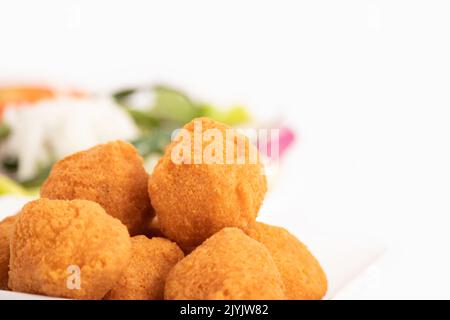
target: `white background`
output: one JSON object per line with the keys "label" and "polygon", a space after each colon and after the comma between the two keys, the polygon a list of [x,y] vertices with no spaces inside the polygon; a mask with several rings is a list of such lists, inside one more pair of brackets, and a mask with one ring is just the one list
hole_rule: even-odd
{"label": "white background", "polygon": [[160,81],[176,85],[202,98],[225,105],[236,102],[245,103],[261,119],[282,118],[298,132],[300,140],[286,160],[278,182],[261,214],[267,220],[286,225],[295,230],[337,232],[360,239],[361,235],[377,239],[386,245],[386,255],[350,288],[341,294],[341,298],[450,298],[450,260],[448,246],[450,242],[450,125],[450,3],[446,1],[217,1],[3,1],[0,5],[0,82],[39,81],[105,91],[123,85]]}

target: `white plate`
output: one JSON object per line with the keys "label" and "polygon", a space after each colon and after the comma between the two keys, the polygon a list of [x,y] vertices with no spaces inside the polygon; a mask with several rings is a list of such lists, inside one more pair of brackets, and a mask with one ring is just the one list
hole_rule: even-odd
{"label": "white plate", "polygon": [[[383,254],[384,250],[383,246],[378,243],[363,236],[355,234],[341,234],[337,233],[317,234],[302,234],[302,238],[308,239],[308,244],[321,263],[328,277],[329,289],[325,299],[333,299],[338,293],[366,270],[366,268],[375,263],[378,258]],[[15,214],[30,198],[11,196],[0,197],[0,220],[7,216]],[[44,296],[26,294],[0,290],[0,300],[7,299],[18,300],[55,299]]]}

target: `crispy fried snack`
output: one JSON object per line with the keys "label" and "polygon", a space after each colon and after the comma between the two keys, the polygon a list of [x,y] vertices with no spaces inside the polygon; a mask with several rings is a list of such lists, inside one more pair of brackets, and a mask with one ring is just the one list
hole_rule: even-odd
{"label": "crispy fried snack", "polygon": [[65,158],[55,163],[49,176],[40,191],[42,197],[52,199],[61,199],[66,200],[81,199],[90,200],[98,203],[112,216],[122,221],[127,227],[131,235],[141,234],[144,230],[145,226],[154,215],[147,192],[147,184],[148,176],[143,167],[143,161],[133,146],[121,141],[116,141],[94,147],[85,151],[79,152]]}
{"label": "crispy fried snack", "polygon": [[166,239],[160,238],[155,238],[149,239],[144,236],[136,236],[131,239],[132,243],[132,254],[130,262],[118,282],[105,298],[111,300],[163,300],[164,287],[167,275],[174,265],[184,257],[184,255],[180,248],[174,243]]}
{"label": "crispy fried snack", "polygon": [[327,278],[319,263],[303,243],[285,229],[258,222],[251,227],[244,230],[249,236],[265,245],[271,254],[275,263],[279,270],[284,282],[286,295],[288,299],[297,300],[302,300],[321,299],[326,294],[327,288]]}
{"label": "crispy fried snack", "polygon": [[173,300],[178,299],[210,300],[221,299],[231,300],[240,299],[250,300],[261,299],[285,299],[284,286],[278,270],[269,252],[263,245],[247,236],[238,228],[225,228],[211,237],[182,260],[172,269],[167,278],[165,289],[165,299]]}
{"label": "crispy fried snack", "polygon": [[[259,160],[251,161],[254,154],[259,158],[257,149],[245,136],[228,134],[230,127],[206,118],[198,118],[187,124],[170,145],[166,148],[165,155],[161,158],[149,179],[148,187],[151,201],[157,215],[162,232],[169,238],[175,241],[183,248],[195,247],[224,227],[245,227],[255,220],[267,189],[266,178]],[[245,154],[244,164],[238,162],[239,154]],[[231,163],[227,161],[227,150],[229,150]],[[188,152],[183,152],[183,147],[189,145]],[[198,138],[202,141],[199,149]]]}
{"label": "crispy fried snack", "polygon": [[101,299],[110,291],[128,265],[131,254],[131,241],[126,227],[118,220],[107,214],[100,205],[91,201],[83,200],[59,200],[39,199],[26,204],[17,219],[11,238],[11,250],[9,280],[9,287],[15,291],[78,299]]}
{"label": "crispy fried snack", "polygon": [[10,237],[14,224],[16,220],[16,216],[11,216],[6,218],[0,222],[0,290],[8,290],[8,273],[9,269],[10,247]]}

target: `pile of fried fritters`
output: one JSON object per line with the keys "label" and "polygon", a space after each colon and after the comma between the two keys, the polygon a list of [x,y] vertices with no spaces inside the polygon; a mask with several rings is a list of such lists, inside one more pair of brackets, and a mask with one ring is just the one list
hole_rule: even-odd
{"label": "pile of fried fritters", "polygon": [[[261,161],[254,163],[194,163],[187,161],[175,163],[173,159],[181,139],[174,138],[150,176],[146,173],[142,159],[131,144],[119,141],[103,144],[67,157],[57,162],[40,191],[41,198],[25,205],[20,212],[0,222],[0,289],[74,299],[187,299],[191,300],[214,299],[269,299],[322,299],[327,290],[327,279],[318,261],[299,240],[285,229],[255,221],[267,190],[267,184]],[[198,123],[202,132],[212,129],[223,134],[224,144],[236,146],[238,138],[244,139],[247,155],[255,146],[245,137],[228,137],[225,133],[230,127],[206,118],[197,118],[182,128],[193,138]],[[208,148],[208,144],[203,142],[201,152]]]}

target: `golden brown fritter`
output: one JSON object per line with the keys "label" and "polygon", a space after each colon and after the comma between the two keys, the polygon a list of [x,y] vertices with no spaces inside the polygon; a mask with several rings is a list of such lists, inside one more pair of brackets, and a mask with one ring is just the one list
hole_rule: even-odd
{"label": "golden brown fritter", "polygon": [[59,161],[54,165],[48,178],[41,188],[41,196],[45,198],[66,200],[81,199],[90,200],[98,203],[112,216],[122,221],[127,227],[131,235],[141,234],[145,225],[154,215],[147,192],[147,184],[148,176],[143,167],[143,161],[133,146],[125,142],[117,141],[95,146],[88,150],[76,153]]}
{"label": "golden brown fritter", "polygon": [[284,286],[279,272],[270,254],[264,245],[248,237],[242,230],[235,228],[225,228],[211,237],[177,264],[168,275],[165,288],[165,299],[174,300],[180,299],[207,300],[223,299],[228,300],[242,299],[246,300],[269,299],[285,299]]}
{"label": "golden brown fritter", "polygon": [[[227,134],[228,126],[206,118],[198,118],[187,124],[182,131],[166,149],[165,154],[159,161],[149,179],[149,194],[163,233],[184,248],[195,247],[224,227],[245,227],[255,220],[267,189],[266,180],[262,166],[258,160],[251,162],[251,154],[259,155],[255,146],[250,143],[248,138],[240,135],[236,138]],[[206,155],[220,155],[220,150],[216,153],[211,151],[213,139],[206,141],[198,150],[194,147],[196,139],[193,132],[221,135],[222,139],[217,138],[223,147],[222,157],[223,163],[210,164]],[[188,161],[189,153],[184,154],[181,147],[191,140],[191,164],[176,162],[181,159]],[[226,145],[233,145],[233,150],[228,154],[235,155],[234,163],[226,164]],[[195,164],[194,149],[204,153],[203,164]],[[245,150],[245,164],[236,163],[239,154],[237,150]],[[244,142],[245,149],[239,149],[240,141]],[[179,159],[174,163],[173,158]]]}
{"label": "golden brown fritter", "polygon": [[9,287],[15,291],[78,299],[101,299],[110,291],[128,265],[131,254],[131,241],[126,227],[118,220],[107,214],[101,206],[94,202],[85,200],[58,200],[40,199],[31,202],[24,206],[16,222],[11,238],[11,250],[9,280]]}
{"label": "golden brown fritter", "polygon": [[131,239],[132,243],[132,254],[130,262],[118,282],[106,297],[106,299],[117,300],[162,300],[164,293],[164,287],[167,275],[174,265],[184,257],[184,255],[180,248],[174,243],[166,239],[160,238],[155,238],[149,239],[144,236],[136,236]]}
{"label": "golden brown fritter", "polygon": [[245,230],[249,236],[265,245],[271,254],[275,263],[279,270],[284,282],[286,295],[288,299],[299,300],[321,299],[326,294],[327,288],[327,281],[326,276],[319,263],[303,243],[285,229],[257,222],[254,226]]}
{"label": "golden brown fritter", "polygon": [[8,275],[9,267],[10,249],[9,245],[10,241],[10,236],[17,216],[11,216],[6,218],[0,222],[0,290],[8,290]]}

